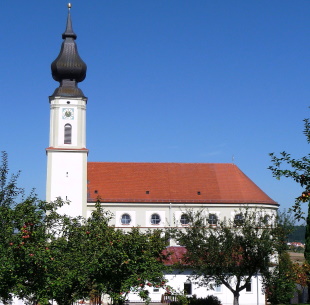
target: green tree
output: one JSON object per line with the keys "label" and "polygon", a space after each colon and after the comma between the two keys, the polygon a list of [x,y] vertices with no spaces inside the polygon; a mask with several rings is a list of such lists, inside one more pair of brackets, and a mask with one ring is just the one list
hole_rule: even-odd
{"label": "green tree", "polygon": [[179,243],[186,247],[187,252],[183,259],[182,264],[193,269],[195,273],[194,277],[201,280],[202,285],[212,288],[216,284],[223,284],[232,292],[234,305],[238,305],[240,293],[251,282],[251,278],[259,273],[264,277],[269,276],[269,268],[273,258],[275,260],[275,253],[283,246],[282,243],[284,231],[279,229],[275,224],[275,219],[269,219],[263,216],[263,211],[257,211],[243,210],[242,217],[237,223],[230,221],[221,221],[216,228],[208,227],[204,211],[196,213],[192,212],[188,212],[189,224],[184,230],[177,230],[174,234]]}
{"label": "green tree", "polygon": [[163,273],[165,267],[162,261],[165,257],[162,253],[167,245],[167,239],[161,230],[156,230],[143,232],[138,228],[134,228],[126,233],[108,225],[111,216],[104,211],[98,202],[95,210],[85,224],[86,242],[86,255],[91,263],[89,267],[89,281],[94,294],[98,299],[103,294],[109,295],[112,300],[113,304],[119,304],[124,302],[128,293],[132,291],[140,292],[140,296],[145,299],[149,298],[144,286],[164,285],[164,280]]}
{"label": "green tree", "polygon": [[[267,168],[271,170],[274,177],[280,180],[283,177],[292,179],[304,189],[295,199],[292,209],[294,213],[297,220],[305,219],[304,214],[302,210],[302,204],[304,203],[308,204],[308,210],[306,220],[305,246],[305,250],[304,254],[306,259],[309,264],[310,262],[310,153],[299,159],[295,159],[287,152],[283,151],[278,158],[274,153],[270,153],[272,165]],[[304,119],[304,129],[303,133],[305,134],[308,144],[310,144],[310,123],[309,119]]]}
{"label": "green tree", "polygon": [[17,181],[20,174],[20,172],[16,173],[18,174],[12,174],[9,178],[9,175],[8,156],[6,152],[2,151],[1,154],[0,177],[0,207],[4,207],[11,208],[17,203],[17,199],[24,195],[24,189],[18,187],[17,185]]}
{"label": "green tree", "polygon": [[[73,258],[74,251],[64,233],[69,231],[73,234],[77,221],[61,215],[57,214],[57,208],[64,204],[61,200],[49,203],[39,200],[33,191],[26,197],[24,189],[17,187],[17,181],[19,173],[9,176],[8,157],[6,153],[2,151],[2,162],[0,166],[0,227],[2,234],[0,241],[0,253],[1,257],[0,272],[0,299],[4,304],[9,303],[13,295],[26,301],[32,304],[48,304],[48,300],[59,298],[62,293],[70,296],[72,294],[63,291],[69,277],[64,271],[66,270],[64,266],[72,272],[77,271],[80,266],[76,265],[75,269],[70,267],[70,263],[79,261]],[[63,288],[58,292],[56,282]],[[67,248],[71,249],[70,256],[66,251]],[[59,258],[53,263],[54,257]],[[74,292],[78,289],[74,286]],[[58,267],[61,263],[63,268]],[[76,240],[74,244],[79,244]],[[70,297],[70,301],[74,298]]]}
{"label": "green tree", "polygon": [[[308,154],[303,157],[299,159],[295,159],[287,152],[284,151],[280,153],[280,156],[276,156],[274,153],[270,153],[271,161],[273,165],[268,167],[272,172],[272,173],[275,178],[280,180],[282,177],[291,179],[301,186],[303,190],[300,195],[298,194],[292,207],[292,211],[293,211],[297,220],[306,219],[305,248],[304,255],[306,260],[309,265],[310,261],[310,154]],[[308,118],[303,120],[304,122],[304,128],[303,132],[306,137],[307,143],[310,144],[310,122]],[[308,204],[308,209],[306,218],[304,216],[302,209],[302,204]]]}
{"label": "green tree", "polygon": [[48,257],[49,263],[46,271],[49,279],[50,299],[54,299],[60,305],[67,305],[72,303],[89,295],[88,281],[87,277],[91,263],[86,255],[85,234],[84,220],[82,217],[72,218],[62,216],[62,221],[57,224],[59,230],[56,235],[55,233],[48,246],[49,258]]}
{"label": "green tree", "polygon": [[[11,239],[8,256],[11,260],[13,268],[13,275],[16,279],[14,284],[11,288],[11,293],[30,304],[48,304],[51,299],[59,300],[57,304],[68,304],[75,300],[75,294],[78,289],[76,285],[79,277],[74,278],[74,285],[68,280],[72,274],[77,274],[78,270],[82,271],[77,257],[79,253],[75,251],[71,244],[71,238],[67,238],[66,233],[70,227],[71,235],[74,235],[74,226],[79,221],[58,214],[57,209],[64,203],[59,201],[48,203],[39,200],[35,197],[30,197],[15,206],[12,212],[13,233]],[[69,281],[71,290],[66,290]],[[70,301],[61,303],[62,299]],[[74,244],[79,244],[75,240]],[[74,269],[72,266],[76,263]],[[60,285],[61,289],[57,289]]]}
{"label": "green tree", "polygon": [[[268,276],[265,276],[264,281],[265,290],[269,301],[273,304],[277,304],[281,303],[285,304],[289,304],[290,300],[293,296],[296,289],[296,283],[301,282],[301,278],[299,276],[301,273],[299,269],[295,267],[299,264],[293,264],[288,253],[287,239],[289,234],[294,230],[294,225],[293,227],[294,219],[290,213],[280,213],[278,210],[277,224],[277,228],[280,232],[279,237],[279,246],[277,249],[278,261],[270,269]],[[304,278],[305,272],[303,272],[303,282]]]}
{"label": "green tree", "polygon": [[279,261],[277,265],[271,269],[270,275],[266,280],[266,287],[267,287],[266,291],[268,299],[272,304],[289,304],[291,299],[294,295],[295,290],[296,292],[296,277],[293,264],[289,256],[288,252],[284,251],[279,256]]}
{"label": "green tree", "polygon": [[15,265],[14,258],[12,254],[11,248],[14,243],[14,232],[16,228],[14,224],[14,210],[19,198],[22,198],[24,194],[24,190],[17,187],[17,181],[19,173],[9,176],[8,157],[6,152],[1,152],[0,177],[0,228],[1,232],[0,247],[1,264],[0,265],[0,300],[4,303],[9,302],[12,298],[12,287],[15,287],[17,279],[15,272]]}
{"label": "green tree", "polygon": [[[267,168],[271,170],[274,177],[280,180],[283,177],[292,179],[304,189],[295,199],[292,209],[294,213],[297,220],[304,219],[304,214],[302,211],[302,204],[307,202],[309,206],[310,190],[310,154],[307,155],[299,159],[295,159],[287,152],[284,151],[280,153],[280,156],[276,156],[274,153],[270,153],[272,165]],[[310,124],[309,119],[304,119],[304,133],[306,137],[308,144],[310,144]]]}
{"label": "green tree", "polygon": [[92,214],[88,219],[81,217],[73,218],[57,213],[57,209],[65,203],[59,199],[54,202],[48,203],[39,200],[33,191],[27,198],[23,190],[17,187],[18,174],[8,179],[9,172],[8,168],[7,155],[3,153],[0,168],[0,227],[2,234],[0,241],[0,253],[2,260],[0,266],[0,299],[3,303],[7,303],[11,300],[13,295],[31,304],[47,305],[50,300],[54,300],[60,305],[68,305],[79,299],[100,298],[102,294],[109,294],[114,304],[123,302],[131,289],[140,292],[141,297],[148,301],[146,286],[156,285],[160,286],[164,285],[163,271],[165,267],[162,261],[165,257],[162,253],[167,244],[167,239],[161,230],[142,232],[137,227],[126,233],[108,225],[112,217],[102,209],[99,202]]}
{"label": "green tree", "polygon": [[26,300],[30,303],[36,303],[39,301],[43,304],[48,303],[48,296],[45,290],[46,286],[46,270],[48,265],[47,254],[46,252],[48,236],[51,236],[47,232],[47,220],[44,208],[45,203],[40,201],[34,196],[29,197],[19,203],[14,207],[12,212],[13,216],[13,234],[11,238],[9,253],[14,263],[14,274],[16,278],[15,286],[11,288],[15,295],[22,299]]}
{"label": "green tree", "polygon": [[1,263],[0,266],[0,300],[5,304],[11,300],[12,296],[11,290],[15,285],[16,281],[14,260],[12,254],[10,250],[10,246],[13,245],[12,237],[13,227],[11,223],[12,215],[12,211],[6,207],[0,206],[0,225],[1,229],[0,250]]}

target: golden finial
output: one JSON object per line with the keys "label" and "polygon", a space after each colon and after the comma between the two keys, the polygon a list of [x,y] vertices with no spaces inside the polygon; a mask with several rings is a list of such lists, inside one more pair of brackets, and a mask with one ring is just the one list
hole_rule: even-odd
{"label": "golden finial", "polygon": [[68,3],[68,5],[67,5],[69,10],[70,10],[72,5],[70,4],[72,3]]}

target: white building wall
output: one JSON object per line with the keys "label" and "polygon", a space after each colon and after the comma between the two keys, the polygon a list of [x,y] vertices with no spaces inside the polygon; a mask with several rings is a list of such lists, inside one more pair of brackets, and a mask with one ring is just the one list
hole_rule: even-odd
{"label": "white building wall", "polygon": [[[50,128],[49,147],[47,150],[47,174],[46,199],[48,202],[56,200],[56,198],[61,197],[61,199],[70,203],[65,205],[59,209],[59,213],[69,215],[73,217],[80,216],[86,216],[87,188],[87,155],[88,151],[86,148],[86,98],[76,98],[52,97],[50,100]],[[71,129],[70,143],[65,143],[65,125],[70,123]]]}
{"label": "white building wall", "polygon": [[86,164],[87,152],[73,151],[74,152],[65,151],[67,152],[57,151],[48,151],[48,161],[47,197],[47,201],[53,201],[60,197],[64,200],[70,202],[59,209],[59,213],[69,215],[73,217],[78,216],[85,215],[86,211],[85,201],[86,203],[86,188],[85,188],[87,172]]}
{"label": "white building wall", "polygon": [[[195,280],[189,278],[191,273],[190,271],[179,273],[179,271],[175,271],[175,272],[168,274],[164,277],[168,280],[167,285],[171,287],[176,292],[181,294],[184,290],[184,283],[190,280],[192,283],[192,294],[188,297],[195,295],[199,298],[204,298],[209,295],[213,295],[217,297],[221,301],[222,305],[233,305],[233,295],[231,291],[225,286],[221,285],[215,290],[209,290],[205,287],[199,287]],[[247,292],[245,289],[240,292],[239,305],[265,305],[265,296],[262,291],[262,285],[260,276],[252,278],[251,287],[251,291]],[[160,302],[163,294],[167,291],[160,287],[158,292],[154,292],[154,287],[147,287],[152,302]],[[128,296],[128,300],[131,302],[142,302],[137,293],[130,293]]]}
{"label": "white building wall", "polygon": [[[180,221],[181,215],[190,210],[198,211],[203,210],[207,218],[209,214],[215,214],[219,220],[233,220],[236,214],[240,213],[240,209],[250,208],[253,209],[263,209],[266,214],[271,215],[275,215],[277,207],[262,204],[260,205],[244,205],[222,204],[217,205],[213,204],[196,204],[174,203],[106,203],[102,202],[101,204],[103,208],[110,211],[116,218],[112,219],[111,224],[124,229],[134,226],[139,226],[142,228],[153,228],[176,227],[183,227]],[[119,220],[124,213],[135,215],[134,217],[135,221],[132,221],[130,225],[123,226]],[[152,225],[150,221],[151,215],[154,213],[160,214],[161,220],[160,224],[156,225]],[[88,215],[90,215],[95,205],[94,203],[88,203],[87,207]]]}

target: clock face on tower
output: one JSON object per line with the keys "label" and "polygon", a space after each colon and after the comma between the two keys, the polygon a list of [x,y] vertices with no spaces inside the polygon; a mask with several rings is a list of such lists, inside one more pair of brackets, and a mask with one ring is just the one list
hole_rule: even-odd
{"label": "clock face on tower", "polygon": [[62,118],[68,120],[73,120],[74,118],[74,109],[72,108],[63,108],[62,113]]}

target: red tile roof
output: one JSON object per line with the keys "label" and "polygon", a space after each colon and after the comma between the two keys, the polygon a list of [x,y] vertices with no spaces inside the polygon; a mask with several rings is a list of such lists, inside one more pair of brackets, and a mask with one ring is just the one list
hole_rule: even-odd
{"label": "red tile roof", "polygon": [[88,162],[88,202],[95,202],[99,196],[102,202],[165,202],[204,203],[262,203],[275,205],[278,204],[268,196],[255,184],[234,164],[212,163],[131,163],[109,162]]}

